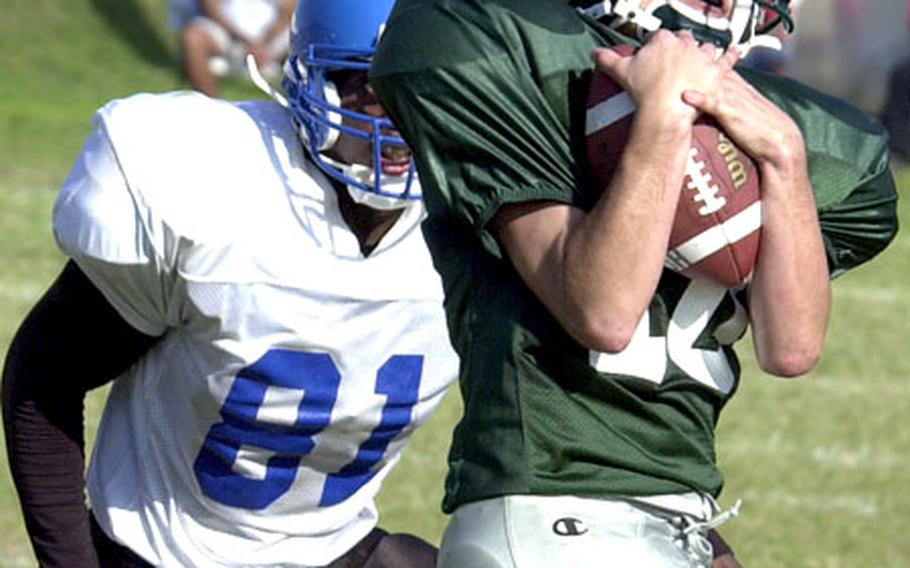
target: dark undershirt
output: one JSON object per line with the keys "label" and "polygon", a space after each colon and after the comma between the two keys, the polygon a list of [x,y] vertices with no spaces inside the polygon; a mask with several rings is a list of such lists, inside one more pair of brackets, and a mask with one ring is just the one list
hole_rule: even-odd
{"label": "dark undershirt", "polygon": [[7,355],[3,373],[2,400],[5,438],[11,473],[18,492],[25,522],[39,564],[44,567],[95,567],[98,563],[93,545],[84,494],[84,465],[83,404],[85,393],[114,379],[145,353],[158,339],[137,331],[123,319],[73,262],[69,261],[53,284],[28,315],[15,336]]}

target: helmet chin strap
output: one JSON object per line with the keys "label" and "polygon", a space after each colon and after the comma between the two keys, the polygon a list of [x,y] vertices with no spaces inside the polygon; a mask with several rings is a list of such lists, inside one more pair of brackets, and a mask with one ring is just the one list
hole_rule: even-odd
{"label": "helmet chin strap", "polygon": [[380,210],[389,210],[402,209],[419,202],[419,200],[396,197],[409,190],[413,194],[420,194],[419,181],[415,178],[410,181],[410,188],[408,185],[411,174],[396,176],[381,175],[379,181],[375,180],[374,168],[359,164],[349,164],[338,161],[321,154],[321,159],[328,164],[343,173],[346,177],[356,180],[362,184],[382,187],[384,194],[366,190],[352,184],[346,184],[347,190],[352,199],[356,203]]}
{"label": "helmet chin strap", "polygon": [[[247,54],[245,60],[248,75],[255,86],[261,90],[265,94],[284,108],[289,108],[288,102],[284,95],[273,88],[264,77],[260,71],[254,56],[251,54]],[[286,61],[285,65],[289,65]]]}

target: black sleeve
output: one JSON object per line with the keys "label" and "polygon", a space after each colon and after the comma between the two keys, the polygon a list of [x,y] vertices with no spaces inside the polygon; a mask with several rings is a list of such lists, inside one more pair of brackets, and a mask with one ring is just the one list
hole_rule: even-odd
{"label": "black sleeve", "polygon": [[84,492],[83,400],[86,392],[112,380],[128,368],[158,340],[132,328],[104,298],[73,261],[69,261],[54,283],[27,316],[14,337],[5,361],[2,386],[3,420],[7,453],[12,475],[20,500],[26,526],[39,564],[44,567],[95,567],[98,563],[92,543]]}

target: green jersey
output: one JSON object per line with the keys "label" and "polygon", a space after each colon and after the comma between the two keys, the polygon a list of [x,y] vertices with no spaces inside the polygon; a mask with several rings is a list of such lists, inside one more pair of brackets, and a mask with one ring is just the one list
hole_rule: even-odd
{"label": "green jersey", "polygon": [[[526,286],[489,231],[488,222],[503,204],[547,199],[589,209],[600,196],[585,164],[585,101],[593,70],[592,47],[631,41],[578,14],[561,0],[399,0],[380,44],[371,70],[371,84],[414,151],[429,216],[423,230],[445,286],[447,318],[453,343],[461,358],[460,378],[465,412],[454,433],[444,510],[449,511],[466,502],[508,494],[630,495],[635,496],[695,491],[718,494],[723,480],[715,465],[714,430],[722,407],[735,390],[741,372],[732,345],[747,328],[744,295],[664,271],[657,291],[628,348],[618,354],[594,353],[575,342]],[[895,198],[883,131],[855,109],[794,82],[743,70],[743,75],[795,119],[805,134],[811,176],[832,275],[864,262],[885,247],[896,231]]]}

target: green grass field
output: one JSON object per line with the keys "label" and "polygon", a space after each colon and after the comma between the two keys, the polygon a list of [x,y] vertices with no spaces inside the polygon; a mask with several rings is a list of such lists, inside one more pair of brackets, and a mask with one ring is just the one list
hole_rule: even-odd
{"label": "green grass field", "polygon": [[[832,568],[910,565],[910,493],[904,493],[910,474],[910,382],[910,357],[904,353],[910,318],[910,238],[903,233],[876,261],[835,281],[835,307],[825,355],[815,373],[791,382],[762,376],[744,348],[744,380],[721,420],[718,453],[728,481],[720,502],[729,507],[737,497],[743,499],[742,515],[722,530],[749,568],[782,567]],[[6,0],[0,20],[0,353],[4,353],[20,320],[62,266],[63,259],[53,246],[49,223],[54,195],[88,131],[92,111],[107,100],[137,91],[158,91],[182,88],[173,42],[164,23],[164,0]],[[449,432],[460,410],[457,395],[451,392],[441,410],[415,440],[379,498],[384,526],[393,530],[409,530],[437,543],[446,519],[439,511]],[[0,568],[35,565],[9,476],[4,453],[0,458]],[[90,430],[95,426],[105,392],[92,393],[86,412]],[[227,98],[256,97],[258,93],[238,82],[231,82],[222,91]],[[902,193],[910,192],[910,168],[896,172]],[[901,203],[902,219],[910,219],[910,204]]]}

